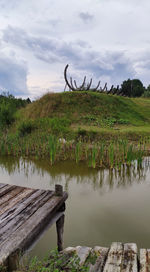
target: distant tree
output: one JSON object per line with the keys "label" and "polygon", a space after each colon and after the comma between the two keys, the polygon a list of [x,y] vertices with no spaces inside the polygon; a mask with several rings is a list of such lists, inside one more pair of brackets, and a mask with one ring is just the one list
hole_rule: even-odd
{"label": "distant tree", "polygon": [[147,86],[149,87],[147,87],[142,95],[142,97],[149,98],[150,98],[150,85]]}
{"label": "distant tree", "polygon": [[122,94],[129,97],[139,97],[144,93],[145,89],[145,87],[144,87],[142,82],[138,79],[132,79],[134,80],[129,79],[125,81],[124,80],[121,86]]}
{"label": "distant tree", "polygon": [[31,102],[30,98],[27,98],[26,101],[29,105]]}
{"label": "distant tree", "polygon": [[146,90],[146,91],[150,92],[150,86],[149,84]]}
{"label": "distant tree", "polygon": [[31,103],[30,99],[29,98],[25,99],[20,98],[16,98],[11,94],[8,92],[2,92],[0,95],[0,129],[8,126],[12,124],[15,120],[15,114],[17,110],[18,109],[19,109],[26,106],[27,104]]}

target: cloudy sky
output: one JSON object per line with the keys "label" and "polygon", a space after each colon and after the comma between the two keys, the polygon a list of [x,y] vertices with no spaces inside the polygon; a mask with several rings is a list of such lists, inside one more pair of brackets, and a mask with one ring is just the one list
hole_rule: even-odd
{"label": "cloudy sky", "polygon": [[130,78],[138,78],[147,86],[150,82],[150,0],[42,0],[0,0],[0,90],[8,91],[17,96],[24,97],[36,98],[49,91],[59,92],[64,90],[65,85],[63,75],[64,66],[68,63],[70,75],[80,84],[85,74],[89,79],[93,77],[94,85],[100,78],[102,86],[107,82],[107,86],[121,84],[123,80]]}

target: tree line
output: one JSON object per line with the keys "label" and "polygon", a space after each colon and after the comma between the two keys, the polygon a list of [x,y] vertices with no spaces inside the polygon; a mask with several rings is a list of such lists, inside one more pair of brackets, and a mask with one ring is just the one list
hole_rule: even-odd
{"label": "tree line", "polygon": [[31,102],[29,98],[25,99],[20,98],[16,98],[11,94],[8,92],[2,92],[0,95],[0,128],[11,125],[11,124],[15,119],[15,114],[17,110],[18,109],[24,107]]}
{"label": "tree line", "polygon": [[130,79],[123,81],[123,83],[121,85],[122,94],[125,96],[130,97],[150,97],[150,86],[149,84],[147,88],[145,87],[144,87],[143,83],[138,79]]}

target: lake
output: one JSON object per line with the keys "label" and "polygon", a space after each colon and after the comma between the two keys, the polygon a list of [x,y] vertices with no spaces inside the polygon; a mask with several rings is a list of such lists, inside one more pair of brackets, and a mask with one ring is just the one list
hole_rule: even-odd
{"label": "lake", "polygon": [[[54,190],[55,184],[60,183],[69,194],[69,198],[66,202],[64,242],[65,247],[81,245],[92,246],[98,245],[103,246],[109,246],[113,241],[124,242],[133,242],[137,243],[138,247],[146,248],[150,248],[149,228],[150,224],[150,158],[145,158],[142,165],[141,169],[137,169],[136,163],[130,167],[122,167],[120,171],[105,169],[93,169],[88,167],[83,163],[76,164],[75,162],[68,161],[56,163],[53,167],[48,160],[37,160],[9,157],[0,157],[0,183],[5,183],[28,187]],[[51,228],[46,231],[30,252],[31,256],[36,255],[41,258],[51,249],[56,248],[56,235],[55,224]]]}

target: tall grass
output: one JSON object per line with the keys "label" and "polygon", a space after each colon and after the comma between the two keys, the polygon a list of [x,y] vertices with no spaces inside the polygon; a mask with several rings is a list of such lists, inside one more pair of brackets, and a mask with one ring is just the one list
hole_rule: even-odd
{"label": "tall grass", "polygon": [[6,155],[23,156],[39,158],[50,158],[50,164],[53,165],[55,161],[66,160],[73,160],[77,163],[84,161],[88,163],[90,167],[96,168],[97,167],[102,167],[100,168],[108,167],[112,169],[115,168],[119,170],[123,164],[129,165],[133,164],[136,160],[139,166],[142,162],[144,155],[148,155],[148,147],[150,144],[150,139],[143,139],[137,143],[132,143],[126,140],[118,141],[103,142],[99,142],[94,144],[89,142],[75,141],[62,141],[54,135],[50,134],[48,136],[46,132],[40,132],[39,134],[35,131],[30,135],[26,135],[23,137],[21,137],[17,134],[8,135],[0,134],[0,155]]}
{"label": "tall grass", "polygon": [[54,135],[50,135],[49,138],[49,143],[50,155],[50,159],[51,165],[54,163],[57,151],[58,142],[56,137]]}

